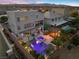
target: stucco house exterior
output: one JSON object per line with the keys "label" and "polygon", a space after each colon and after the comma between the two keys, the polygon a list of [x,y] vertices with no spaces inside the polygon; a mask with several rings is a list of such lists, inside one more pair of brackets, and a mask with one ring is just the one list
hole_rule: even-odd
{"label": "stucco house exterior", "polygon": [[32,10],[29,10],[31,11],[9,11],[7,12],[8,16],[8,19],[9,27],[12,31],[13,32],[16,34],[18,34],[25,31],[30,31],[30,32],[34,29],[38,27],[41,27],[43,30],[43,26],[44,16],[42,13],[35,10],[36,11]]}

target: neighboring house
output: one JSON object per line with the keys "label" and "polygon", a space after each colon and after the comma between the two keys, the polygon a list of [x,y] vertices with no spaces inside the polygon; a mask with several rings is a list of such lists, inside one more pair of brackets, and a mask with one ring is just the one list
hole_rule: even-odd
{"label": "neighboring house", "polygon": [[32,10],[29,10],[31,11],[9,11],[7,12],[8,16],[8,22],[10,27],[9,27],[12,31],[13,32],[16,34],[19,34],[26,31],[30,31],[30,32],[34,29],[38,27],[39,28],[40,26],[43,30],[43,26],[44,16],[42,13],[35,10],[36,11]]}
{"label": "neighboring house", "polygon": [[[5,4],[5,5],[4,4],[0,4],[0,14],[6,14],[6,11],[13,11],[13,10],[30,10],[30,9],[33,9],[33,10],[39,10],[40,8],[44,10],[56,10],[57,12],[64,14],[64,12],[66,13],[66,15],[68,15],[73,12],[74,10],[76,11],[77,9],[79,9],[79,7],[76,6],[68,6],[68,5],[56,5],[56,4],[11,4],[10,6],[9,4]],[[64,10],[66,10],[64,11]],[[66,11],[66,12],[65,11]]]}
{"label": "neighboring house", "polygon": [[47,23],[54,26],[54,25],[57,26],[61,25],[67,22],[68,21],[64,20],[64,16],[60,13],[58,13],[54,11],[47,11],[44,15],[47,20],[48,21],[44,21]]}
{"label": "neighboring house", "polygon": [[78,16],[79,14],[79,9],[78,11]]}
{"label": "neighboring house", "polygon": [[66,8],[67,7],[53,7],[52,9],[51,7],[51,12],[59,14],[59,15],[64,16],[66,11],[67,11]]}

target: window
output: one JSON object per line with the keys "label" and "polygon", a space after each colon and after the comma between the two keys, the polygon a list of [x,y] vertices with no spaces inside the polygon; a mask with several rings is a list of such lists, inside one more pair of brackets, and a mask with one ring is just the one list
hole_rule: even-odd
{"label": "window", "polygon": [[35,25],[32,23],[28,23],[30,24],[24,24],[24,28],[26,29],[27,28],[33,27]]}
{"label": "window", "polygon": [[17,16],[17,21],[20,22],[20,18],[18,17]]}
{"label": "window", "polygon": [[25,30],[27,27],[27,25],[25,23],[24,26]]}
{"label": "window", "polygon": [[52,12],[55,14],[55,11]]}
{"label": "window", "polygon": [[35,26],[39,26],[39,23],[38,23],[36,24],[35,25]]}
{"label": "window", "polygon": [[20,30],[21,29],[20,26],[17,26],[17,29]]}
{"label": "window", "polygon": [[57,18],[55,18],[55,21],[57,21]]}
{"label": "window", "polygon": [[54,19],[51,20],[54,21]]}
{"label": "window", "polygon": [[40,21],[40,25],[43,25],[43,21]]}
{"label": "window", "polygon": [[61,17],[58,17],[58,19],[61,19]]}
{"label": "window", "polygon": [[43,21],[38,21],[35,26],[38,26],[43,25]]}
{"label": "window", "polygon": [[40,16],[36,15],[36,19],[37,18]]}

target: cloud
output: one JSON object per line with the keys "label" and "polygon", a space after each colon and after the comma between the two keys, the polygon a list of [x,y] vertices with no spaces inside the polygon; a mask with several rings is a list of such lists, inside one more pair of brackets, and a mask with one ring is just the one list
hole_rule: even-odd
{"label": "cloud", "polygon": [[66,3],[57,3],[55,4],[60,4],[64,5],[62,4],[66,5],[75,6],[79,6],[79,3],[74,3],[76,2],[68,3],[70,2]]}
{"label": "cloud", "polygon": [[27,0],[0,0],[0,4],[25,4],[31,1]]}
{"label": "cloud", "polygon": [[58,0],[59,1],[53,0],[0,0],[0,4],[29,4],[34,3],[32,4],[44,3],[57,4],[62,4],[74,6],[79,6],[79,3],[77,2],[71,2],[73,3],[69,2],[71,0],[67,1],[63,1],[65,0],[60,1]]}
{"label": "cloud", "polygon": [[42,0],[0,0],[0,4],[25,4],[34,3],[38,3],[36,2],[41,1],[45,2]]}
{"label": "cloud", "polygon": [[76,3],[69,3],[65,5],[75,6],[79,6],[79,2],[78,4]]}

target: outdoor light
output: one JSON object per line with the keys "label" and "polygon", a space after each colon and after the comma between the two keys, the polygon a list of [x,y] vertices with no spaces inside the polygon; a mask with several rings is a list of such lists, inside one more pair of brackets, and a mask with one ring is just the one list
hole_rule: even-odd
{"label": "outdoor light", "polygon": [[32,43],[31,46],[32,47],[34,47]]}
{"label": "outdoor light", "polygon": [[49,33],[49,35],[55,38],[55,37],[59,37],[60,35],[60,31],[56,31],[58,32],[53,32]]}
{"label": "outdoor light", "polygon": [[29,47],[25,46],[25,50],[26,49]]}
{"label": "outdoor light", "polygon": [[40,41],[36,41],[36,44],[40,43]]}
{"label": "outdoor light", "polygon": [[18,42],[20,43],[18,44],[20,44],[24,43],[23,42],[20,38]]}

